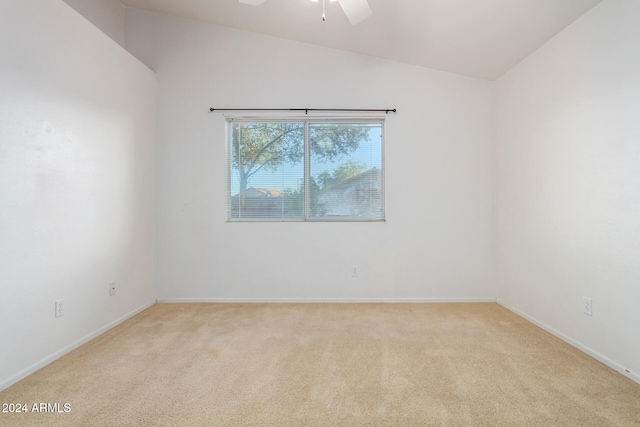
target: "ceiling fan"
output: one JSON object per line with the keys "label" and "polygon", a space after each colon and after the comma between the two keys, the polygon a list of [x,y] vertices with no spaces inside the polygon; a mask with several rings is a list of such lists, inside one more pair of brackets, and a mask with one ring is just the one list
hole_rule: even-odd
{"label": "ceiling fan", "polygon": [[[356,25],[368,18],[373,14],[367,0],[328,0],[332,2],[338,1],[349,21],[352,25]],[[267,0],[239,0],[240,3],[257,6],[265,2]],[[325,0],[322,0],[323,4],[323,13],[322,17],[325,21],[324,6]],[[317,3],[320,0],[310,0]]]}

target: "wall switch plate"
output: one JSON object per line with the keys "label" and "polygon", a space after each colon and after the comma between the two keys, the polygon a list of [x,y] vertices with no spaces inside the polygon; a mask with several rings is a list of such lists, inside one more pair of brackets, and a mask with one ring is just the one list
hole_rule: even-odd
{"label": "wall switch plate", "polygon": [[110,296],[114,296],[116,293],[116,282],[110,282],[109,287],[109,294]]}
{"label": "wall switch plate", "polygon": [[55,301],[55,316],[56,318],[60,317],[64,315],[64,299],[60,299]]}
{"label": "wall switch plate", "polygon": [[583,313],[587,315],[592,316],[592,300],[591,298],[583,297]]}
{"label": "wall switch plate", "polygon": [[353,278],[358,278],[359,276],[359,266],[357,265],[352,265],[350,268],[350,276]]}

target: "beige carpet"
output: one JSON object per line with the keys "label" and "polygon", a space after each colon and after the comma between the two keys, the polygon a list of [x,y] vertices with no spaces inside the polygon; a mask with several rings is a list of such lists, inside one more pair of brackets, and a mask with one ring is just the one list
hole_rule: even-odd
{"label": "beige carpet", "polygon": [[302,426],[364,425],[387,426],[429,425],[460,426],[640,426],[640,386],[496,304],[158,304],[0,393],[0,403],[50,403],[69,404],[70,413],[0,413],[0,425],[116,426],[127,425],[225,426],[229,425]]}

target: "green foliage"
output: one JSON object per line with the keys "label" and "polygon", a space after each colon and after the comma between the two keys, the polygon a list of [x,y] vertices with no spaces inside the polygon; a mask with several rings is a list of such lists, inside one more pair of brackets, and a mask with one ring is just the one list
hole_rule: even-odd
{"label": "green foliage", "polygon": [[247,123],[239,122],[232,125],[232,148],[233,152],[232,159],[234,169],[238,170],[241,178],[248,178],[263,168],[270,171],[275,171],[284,163],[295,164],[300,162],[304,156],[304,123]]}
{"label": "green foliage", "polygon": [[365,171],[368,166],[364,163],[360,163],[350,160],[337,167],[332,173],[326,172],[320,173],[317,177],[317,181],[319,184],[319,189],[325,188],[335,183],[340,182],[357,175]]}
{"label": "green foliage", "polygon": [[[276,171],[284,164],[295,165],[304,160],[304,139],[305,125],[301,122],[237,122],[232,124],[232,166],[238,173],[241,196],[245,192],[250,177],[262,169],[269,171]],[[368,130],[363,127],[338,124],[310,124],[309,129],[309,143],[311,150],[310,154],[314,161],[325,162],[332,162],[358,149],[360,142],[368,139]]]}
{"label": "green foliage", "polygon": [[321,162],[332,162],[358,149],[360,142],[368,140],[368,129],[364,127],[344,125],[337,123],[329,124],[316,124],[310,125],[309,132],[309,139],[311,150],[311,155],[314,160]]}
{"label": "green foliage", "polygon": [[299,189],[294,190],[288,189],[283,191],[283,212],[285,213],[285,217],[299,217],[303,216],[303,206],[304,202],[303,197],[303,191]]}

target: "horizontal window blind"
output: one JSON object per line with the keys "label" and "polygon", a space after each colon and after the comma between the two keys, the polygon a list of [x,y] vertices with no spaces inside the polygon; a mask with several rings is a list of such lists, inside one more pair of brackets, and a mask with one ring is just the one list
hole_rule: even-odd
{"label": "horizontal window blind", "polygon": [[384,121],[380,119],[322,120],[250,120],[228,119],[228,168],[227,217],[228,221],[286,221],[290,220],[323,221],[369,221],[384,220],[383,127]]}

